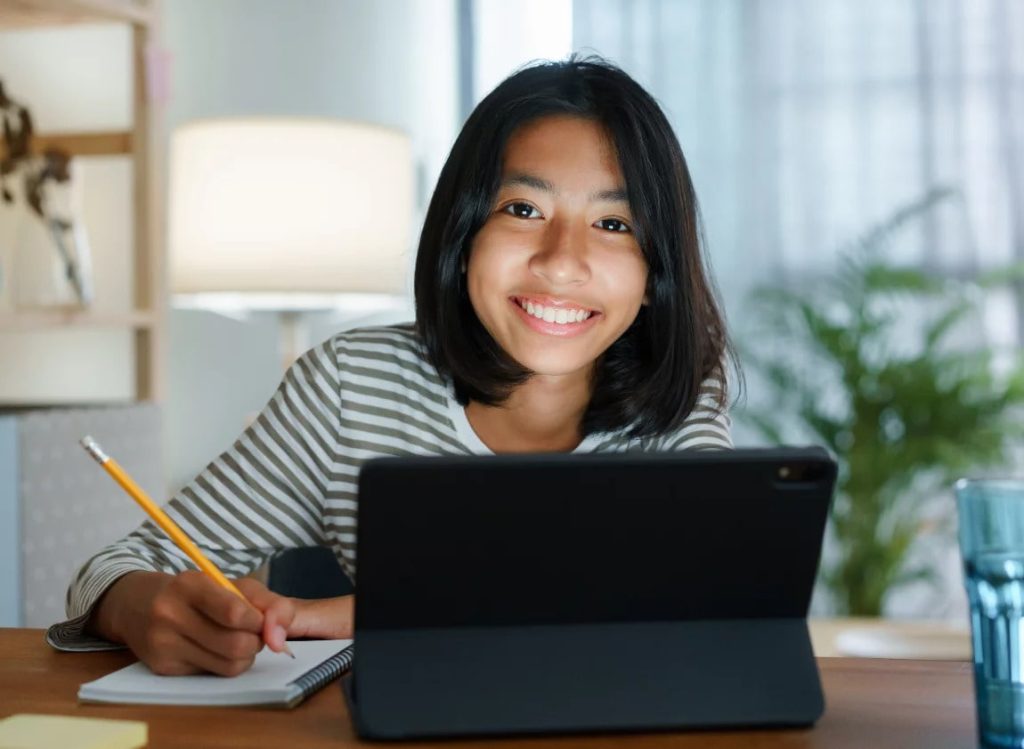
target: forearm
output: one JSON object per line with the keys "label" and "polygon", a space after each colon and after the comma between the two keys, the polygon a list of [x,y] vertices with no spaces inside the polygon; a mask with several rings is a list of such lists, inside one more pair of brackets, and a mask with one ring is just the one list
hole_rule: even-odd
{"label": "forearm", "polygon": [[304,637],[320,639],[351,639],[354,631],[354,594],[334,598],[306,600],[295,599],[297,606],[296,616],[289,630],[289,637]]}

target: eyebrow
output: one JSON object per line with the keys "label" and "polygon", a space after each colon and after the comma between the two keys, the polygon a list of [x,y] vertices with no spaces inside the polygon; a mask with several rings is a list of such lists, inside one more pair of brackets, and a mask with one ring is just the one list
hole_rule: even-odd
{"label": "eyebrow", "polygon": [[[558,191],[551,182],[527,173],[511,173],[502,180],[501,187],[507,187],[522,186],[536,189],[556,195]],[[624,187],[618,187],[611,189],[599,191],[590,194],[589,198],[590,202],[619,202],[628,203],[628,196]]]}

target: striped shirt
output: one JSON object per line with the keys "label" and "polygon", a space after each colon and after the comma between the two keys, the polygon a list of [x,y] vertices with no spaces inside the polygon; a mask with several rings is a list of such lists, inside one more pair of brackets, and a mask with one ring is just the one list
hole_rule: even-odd
{"label": "striped shirt", "polygon": [[[361,465],[368,459],[383,456],[493,453],[474,432],[453,391],[426,358],[425,349],[412,324],[351,330],[337,335],[305,354],[291,367],[270,402],[240,438],[168,502],[164,510],[229,577],[247,576],[278,552],[291,547],[329,545],[347,575],[355,581],[357,484]],[[82,628],[99,596],[118,578],[131,571],[181,572],[195,565],[149,520],[127,536],[103,549],[84,564],[67,590],[67,621],[50,627],[47,640],[60,649],[88,650],[118,647],[86,635]],[[573,452],[619,452],[627,450],[669,450],[731,447],[729,416],[716,405],[722,385],[716,379],[703,382],[697,406],[676,432],[655,438],[633,439],[617,433],[589,434]]]}

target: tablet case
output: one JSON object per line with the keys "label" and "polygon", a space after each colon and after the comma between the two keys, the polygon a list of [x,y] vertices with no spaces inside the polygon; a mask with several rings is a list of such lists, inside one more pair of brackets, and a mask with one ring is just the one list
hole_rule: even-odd
{"label": "tablet case", "polygon": [[687,728],[793,726],[813,725],[825,707],[806,622],[837,466],[823,449],[807,448],[605,455],[523,455],[383,458],[365,463],[360,476],[355,668],[343,683],[357,732],[364,738],[388,739],[604,731],[645,731]]}

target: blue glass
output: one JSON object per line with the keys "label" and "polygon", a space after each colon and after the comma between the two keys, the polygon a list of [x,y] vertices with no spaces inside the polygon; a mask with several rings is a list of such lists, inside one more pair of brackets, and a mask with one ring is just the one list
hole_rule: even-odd
{"label": "blue glass", "polygon": [[959,481],[956,486],[960,547],[964,563],[965,581],[971,614],[972,641],[979,738],[982,747],[1024,749],[1024,583],[1024,481],[1008,480]]}

